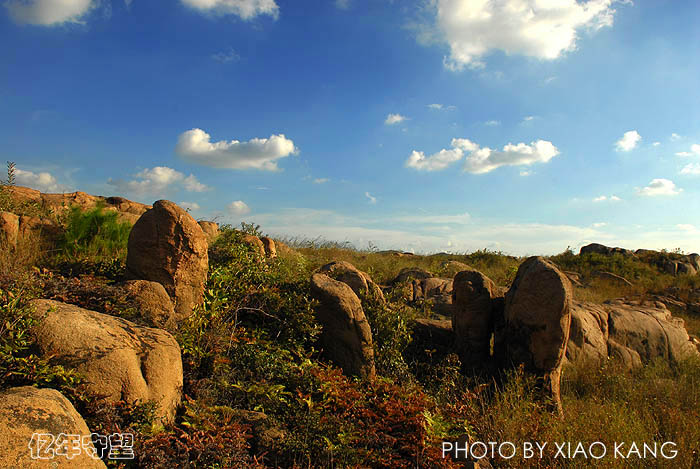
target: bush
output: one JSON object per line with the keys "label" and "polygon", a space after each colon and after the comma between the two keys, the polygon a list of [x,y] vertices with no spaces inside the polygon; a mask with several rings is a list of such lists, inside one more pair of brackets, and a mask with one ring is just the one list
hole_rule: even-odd
{"label": "bush", "polygon": [[125,259],[131,223],[118,221],[118,212],[104,210],[104,205],[100,205],[84,212],[80,207],[72,207],[67,215],[64,235],[59,244],[65,257],[76,259],[89,258],[94,260],[112,258]]}

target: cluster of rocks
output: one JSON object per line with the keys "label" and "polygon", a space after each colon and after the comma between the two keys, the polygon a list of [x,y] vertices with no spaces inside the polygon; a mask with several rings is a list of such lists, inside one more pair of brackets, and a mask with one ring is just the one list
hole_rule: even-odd
{"label": "cluster of rocks", "polygon": [[28,216],[19,216],[10,212],[0,212],[0,243],[7,248],[12,249],[16,248],[18,243],[27,242],[35,242],[39,239],[56,240],[60,236],[62,229],[59,225],[49,220]]}
{"label": "cluster of rocks", "polygon": [[611,255],[618,254],[628,257],[636,257],[642,259],[651,263],[664,272],[668,273],[675,276],[684,274],[695,275],[700,271],[700,255],[696,253],[686,255],[674,254],[645,249],[638,249],[634,251],[618,247],[610,247],[597,243],[592,243],[580,248],[580,255],[591,254]]}

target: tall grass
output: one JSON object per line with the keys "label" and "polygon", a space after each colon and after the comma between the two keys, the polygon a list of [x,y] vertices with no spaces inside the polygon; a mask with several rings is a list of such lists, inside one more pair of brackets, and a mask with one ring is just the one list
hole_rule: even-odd
{"label": "tall grass", "polygon": [[117,211],[106,211],[102,205],[84,212],[80,207],[72,207],[67,215],[64,235],[59,244],[62,254],[69,258],[90,258],[97,260],[108,258],[125,259],[128,239],[131,228],[131,224],[127,222],[119,222]]}

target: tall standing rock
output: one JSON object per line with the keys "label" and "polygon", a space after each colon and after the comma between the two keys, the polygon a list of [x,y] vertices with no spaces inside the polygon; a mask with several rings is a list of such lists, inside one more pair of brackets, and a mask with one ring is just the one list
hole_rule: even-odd
{"label": "tall standing rock", "polygon": [[202,302],[204,289],[208,268],[207,238],[198,223],[184,210],[172,202],[165,200],[160,200],[154,203],[153,208],[145,212],[133,227],[129,237],[127,259],[127,274],[130,279],[142,279],[161,283],[173,301],[177,320],[182,319],[190,315],[194,307]]}
{"label": "tall standing rock", "polygon": [[482,368],[490,362],[490,343],[496,318],[503,314],[503,297],[499,295],[500,291],[492,281],[482,273],[475,270],[466,270],[458,273],[454,279],[452,293],[452,303],[453,307],[452,326],[455,333],[457,349],[464,368],[469,369],[475,369]]}
{"label": "tall standing rock", "polygon": [[322,273],[312,274],[311,283],[311,293],[320,303],[315,315],[322,326],[321,341],[325,352],[332,361],[343,369],[346,375],[374,378],[375,371],[373,345],[370,327],[363,310],[359,298],[347,284],[333,279]]}
{"label": "tall standing rock", "polygon": [[523,364],[526,371],[533,373],[540,379],[545,396],[552,399],[554,410],[563,415],[559,391],[562,361],[564,357],[569,336],[571,317],[572,287],[567,277],[552,264],[540,257],[531,257],[521,264],[511,287],[505,296],[505,311],[506,359],[516,365]]}

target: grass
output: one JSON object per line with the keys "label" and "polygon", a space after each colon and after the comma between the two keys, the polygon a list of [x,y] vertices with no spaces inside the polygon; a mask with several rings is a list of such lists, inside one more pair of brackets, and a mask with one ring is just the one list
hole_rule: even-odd
{"label": "grass", "polygon": [[[411,319],[431,313],[407,306],[398,288],[387,292],[387,304],[361,298],[373,333],[378,378],[375,382],[347,378],[321,354],[308,277],[315,268],[334,260],[345,260],[370,274],[378,283],[386,285],[405,267],[421,267],[439,276],[452,277],[459,267],[454,260],[480,270],[502,286],[509,286],[522,259],[486,250],[471,253],[424,256],[400,256],[318,240],[284,240],[301,254],[281,253],[276,260],[264,260],[242,242],[242,232],[222,225],[220,238],[210,247],[210,270],[203,304],[175,333],[183,354],[185,402],[171,428],[154,427],[148,406],[120,404],[107,407],[78,392],[80,377],[38,355],[30,333],[34,322],[28,310],[29,299],[50,294],[96,310],[128,318],[134,313],[110,294],[121,277],[129,226],[118,223],[114,213],[99,208],[85,212],[73,209],[65,221],[67,230],[59,251],[14,266],[0,257],[0,384],[0,389],[23,384],[56,387],[70,398],[95,432],[129,431],[134,432],[137,460],[121,467],[293,468],[358,467],[457,467],[440,456],[441,441],[467,435],[474,441],[511,441],[521,448],[524,442],[549,442],[542,458],[517,459],[517,467],[662,467],[666,461],[657,459],[561,459],[552,451],[554,442],[604,442],[611,449],[614,442],[676,442],[678,455],[668,467],[687,468],[700,467],[700,364],[696,359],[673,366],[660,362],[629,372],[610,363],[600,369],[566,368],[563,374],[562,396],[566,417],[563,421],[550,414],[535,397],[534,380],[517,368],[495,378],[463,375],[455,353],[424,357],[412,346]],[[582,285],[573,292],[578,300],[600,301],[627,295],[649,295],[673,288],[676,295],[689,298],[700,285],[699,278],[668,276],[640,259],[620,256],[576,256],[569,251],[549,258],[564,270],[579,273]],[[240,410],[265,413],[266,431],[257,429],[241,417]],[[700,315],[682,314],[690,333],[700,334]],[[634,285],[628,286],[595,275],[599,270],[624,276]],[[490,462],[496,467],[513,467],[513,461],[497,457]],[[243,225],[243,232],[261,234],[258,225]],[[21,245],[17,255],[31,250],[31,246]]]}

